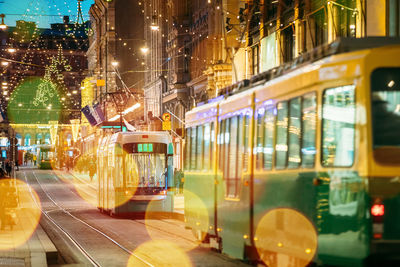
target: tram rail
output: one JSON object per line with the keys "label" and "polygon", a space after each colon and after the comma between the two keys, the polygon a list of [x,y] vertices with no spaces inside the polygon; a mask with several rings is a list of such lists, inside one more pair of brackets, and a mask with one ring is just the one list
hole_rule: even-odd
{"label": "tram rail", "polygon": [[[102,231],[79,218],[72,214],[68,211],[59,205],[48,193],[43,187],[36,175],[34,171],[32,173],[37,183],[50,201],[61,211],[65,214],[71,217],[75,220],[81,223],[90,229],[94,231],[102,236],[125,252],[132,256],[136,258],[146,265],[153,267],[154,265],[145,260],[138,256],[133,253],[128,249]],[[40,206],[35,200],[36,205],[39,207],[43,215],[57,227],[76,247],[93,266],[102,266],[100,263],[99,264],[91,254],[69,233],[58,223],[50,216],[48,211],[43,210]],[[27,180],[26,172],[24,172],[24,177],[26,182],[28,183],[28,178]],[[30,192],[33,198],[33,193],[30,188]],[[52,213],[55,210],[51,210]]]}

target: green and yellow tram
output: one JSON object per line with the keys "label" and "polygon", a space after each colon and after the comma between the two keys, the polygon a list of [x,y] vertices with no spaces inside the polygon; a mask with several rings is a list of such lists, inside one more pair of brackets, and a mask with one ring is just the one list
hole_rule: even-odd
{"label": "green and yellow tram", "polygon": [[42,145],[37,145],[36,149],[37,153],[37,157],[38,167],[40,169],[53,169],[54,161],[54,155],[55,155],[53,146],[48,144],[40,144]]}
{"label": "green and yellow tram", "polygon": [[[394,260],[400,255],[400,51],[400,45],[384,45],[391,42],[400,44],[399,40],[374,38],[359,39],[346,39],[319,51],[321,56],[317,59],[317,53],[307,55],[310,61],[299,66],[289,65],[263,73],[242,84],[246,88],[236,88],[237,92],[222,96],[194,109],[186,114],[185,181],[184,189],[186,223],[199,239],[209,240],[212,246],[233,257],[241,259],[261,260],[269,266],[304,266],[311,262],[327,265],[362,265],[370,262]],[[199,212],[199,198],[206,212]],[[300,58],[295,63],[300,64]]]}
{"label": "green and yellow tram", "polygon": [[149,213],[165,213],[172,212],[172,200],[171,196],[167,194],[168,184],[171,182],[173,169],[173,154],[172,139],[168,132],[121,132],[105,137],[101,140],[97,155],[98,199],[98,208],[102,211],[114,215],[135,215]]}

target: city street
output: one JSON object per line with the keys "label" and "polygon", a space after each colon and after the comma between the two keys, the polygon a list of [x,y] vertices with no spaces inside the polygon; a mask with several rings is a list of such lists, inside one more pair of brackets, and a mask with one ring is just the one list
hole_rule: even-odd
{"label": "city street", "polygon": [[0,267],[153,266],[161,267],[232,266],[303,267],[312,266],[400,266],[400,0],[85,0],[63,1],[33,0],[0,0]]}
{"label": "city street", "polygon": [[[182,262],[182,258],[172,258],[169,253],[171,243],[178,246],[181,253],[188,256],[193,266],[247,266],[244,264],[212,251],[196,242],[190,230],[185,229],[183,221],[169,219],[158,219],[152,220],[124,218],[114,218],[104,214],[80,197],[73,183],[74,177],[66,172],[58,171],[45,171],[27,168],[23,168],[16,173],[18,178],[32,186],[39,196],[43,212],[41,224],[45,231],[51,235],[59,253],[67,261],[82,261],[80,263],[89,263],[99,266],[126,266],[132,256],[135,264],[130,266],[177,266]],[[165,244],[165,247],[153,246],[158,252],[151,250],[138,250],[140,246],[151,242],[151,240],[158,240]],[[155,252],[158,257],[153,257]],[[70,241],[66,236],[70,236]],[[92,194],[96,193],[93,189]]]}

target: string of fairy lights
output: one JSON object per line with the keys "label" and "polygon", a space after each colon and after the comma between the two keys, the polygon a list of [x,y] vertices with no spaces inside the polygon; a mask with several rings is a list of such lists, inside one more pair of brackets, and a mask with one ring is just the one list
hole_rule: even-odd
{"label": "string of fairy lights", "polygon": [[[82,57],[85,57],[84,49],[87,44],[87,34],[89,31],[89,24],[84,22],[80,0],[77,3],[76,22],[63,25],[59,20],[65,18],[55,0],[51,0],[48,6],[48,10],[41,9],[37,6],[32,8],[36,1],[30,1],[24,13],[14,29],[10,34],[9,40],[9,44],[17,49],[18,53],[11,54],[11,59],[22,63],[13,66],[16,71],[16,75],[12,75],[7,82],[10,91],[14,90],[11,96],[4,98],[8,101],[14,101],[18,93],[18,85],[23,84],[26,78],[33,73],[40,72],[35,65],[45,66],[45,72],[41,83],[37,89],[37,95],[33,102],[35,106],[45,103],[49,98],[49,93],[56,88],[61,96],[60,100],[63,108],[70,108],[71,105],[76,107],[79,103],[79,99],[71,98],[68,105],[68,95],[77,94],[77,90],[80,86],[80,77],[86,65],[82,61]],[[52,18],[59,23],[54,30],[44,29],[37,27],[44,16],[49,17],[46,11],[55,9],[59,17]],[[72,17],[72,11],[66,0],[63,4],[68,10],[68,15]],[[52,32],[56,31],[61,32],[61,36],[56,37],[52,36]],[[75,87],[71,93],[64,81],[67,78],[69,87]],[[4,75],[11,66],[10,63],[3,72]]]}

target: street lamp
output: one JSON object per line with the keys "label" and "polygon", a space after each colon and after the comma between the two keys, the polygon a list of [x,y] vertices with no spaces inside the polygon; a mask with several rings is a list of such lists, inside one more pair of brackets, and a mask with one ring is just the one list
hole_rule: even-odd
{"label": "street lamp", "polygon": [[0,28],[2,30],[8,29],[7,28],[7,26],[4,22],[5,15],[4,14],[0,14],[1,21]]}
{"label": "street lamp", "polygon": [[149,52],[149,48],[146,46],[145,46],[141,48],[140,49],[143,54],[147,54]]}
{"label": "street lamp", "polygon": [[117,67],[119,64],[119,62],[117,61],[112,61],[111,64],[113,67]]}

